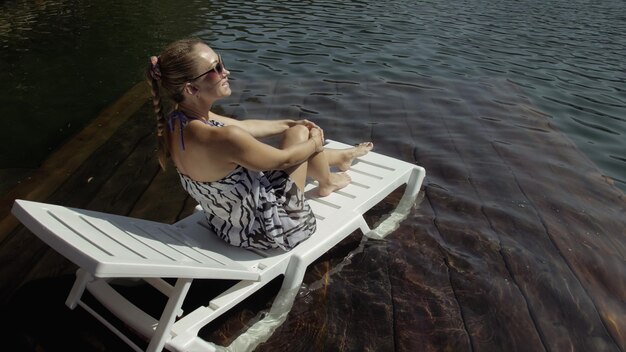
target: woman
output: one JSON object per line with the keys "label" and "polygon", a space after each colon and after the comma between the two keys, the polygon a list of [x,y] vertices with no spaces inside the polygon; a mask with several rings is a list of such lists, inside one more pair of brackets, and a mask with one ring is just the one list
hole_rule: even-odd
{"label": "woman", "polygon": [[[323,147],[323,131],[309,120],[292,121],[238,120],[218,115],[210,111],[214,102],[231,94],[228,78],[230,74],[220,56],[199,39],[183,39],[170,44],[159,57],[152,57],[147,77],[152,90],[154,108],[157,116],[157,130],[159,149],[159,162],[164,170],[167,156],[171,156],[179,174],[183,187],[202,207],[212,228],[222,239],[235,246],[264,249],[273,248],[291,249],[314,233],[316,227],[315,218],[303,195],[307,175],[319,181],[318,194],[325,196],[351,183],[350,177],[345,172],[331,173],[330,166],[335,166],[344,171],[348,169],[354,158],[366,154],[372,147],[372,143],[363,143],[353,148],[341,150],[330,150]],[[161,89],[169,96],[175,105],[168,117],[164,116],[161,99]],[[257,139],[282,134],[281,148],[275,148]]]}

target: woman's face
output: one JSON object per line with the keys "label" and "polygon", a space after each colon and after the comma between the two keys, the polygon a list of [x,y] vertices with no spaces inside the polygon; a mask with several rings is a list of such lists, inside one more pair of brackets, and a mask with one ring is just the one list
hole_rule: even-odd
{"label": "woman's face", "polygon": [[197,75],[191,80],[190,84],[197,89],[196,94],[201,98],[206,98],[211,100],[215,100],[232,95],[228,79],[230,72],[225,68],[224,63],[219,55],[214,52],[211,48],[204,44],[197,44],[196,49],[198,56]]}

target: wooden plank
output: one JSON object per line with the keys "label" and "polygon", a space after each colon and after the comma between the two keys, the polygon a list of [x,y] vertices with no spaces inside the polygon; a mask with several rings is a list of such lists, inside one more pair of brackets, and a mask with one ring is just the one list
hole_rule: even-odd
{"label": "wooden plank", "polygon": [[388,260],[388,270],[393,298],[396,351],[464,351],[471,350],[470,337],[462,315],[461,308],[457,300],[451,276],[454,270],[447,259],[446,249],[440,245],[445,242],[435,223],[436,216],[428,198],[423,198],[419,205],[397,230],[388,237],[389,252],[393,253]]}
{"label": "wooden plank", "polygon": [[41,167],[37,170],[26,180],[11,190],[0,199],[0,244],[19,224],[10,212],[14,199],[42,200],[46,199],[68,179],[70,175],[77,171],[87,158],[110,138],[146,101],[150,95],[145,82],[139,82],[112,105],[102,111],[99,116],[77,135],[69,140],[43,162]]}
{"label": "wooden plank", "polygon": [[[458,351],[471,349],[470,337],[453,284],[454,267],[450,263],[442,233],[436,225],[437,218],[430,200],[425,196],[430,187],[437,187],[438,178],[431,176],[431,170],[427,169],[426,179],[417,201],[419,205],[413,210],[399,228],[387,237],[389,252],[393,254],[387,263],[393,297],[396,350],[407,351],[434,351],[451,350]],[[437,150],[427,143],[433,142],[426,136],[433,132],[423,125],[431,121],[437,121],[439,111],[425,109],[432,105],[419,103],[429,91],[424,92],[414,88],[396,86],[391,89],[385,89],[381,83],[378,87],[372,87],[374,92],[385,92],[384,100],[390,99],[390,104],[371,112],[380,115],[383,110],[382,122],[374,129],[375,135],[380,134],[382,141],[375,144],[376,148],[384,147],[382,152],[422,166],[425,161],[420,158],[424,151]],[[387,205],[386,211],[391,211],[391,205]]]}
{"label": "wooden plank", "polygon": [[[523,120],[516,124],[534,127],[524,135],[524,139],[507,138],[507,143],[494,143],[493,147],[509,168],[513,170],[520,190],[541,223],[541,230],[556,249],[561,263],[571,271],[566,287],[569,292],[563,292],[563,297],[576,297],[576,300],[555,302],[562,306],[565,313],[578,312],[568,320],[579,329],[571,333],[574,344],[590,350],[612,350],[626,346],[626,339],[616,317],[626,315],[626,292],[623,280],[616,280],[614,274],[623,271],[625,236],[626,232],[623,222],[618,221],[625,208],[620,200],[621,192],[602,178],[595,170],[595,166],[586,158],[581,157],[577,147],[557,130],[546,123],[533,126],[531,123],[535,117],[526,110],[519,114]],[[528,167],[525,156],[536,152],[537,146],[541,146],[541,159],[534,161],[532,169]],[[558,342],[562,332],[556,332],[553,341]],[[545,170],[537,176],[532,170],[537,168]],[[507,91],[500,86],[493,89],[500,92]],[[563,341],[563,348],[568,346],[569,341]],[[555,281],[560,282],[563,278],[554,277]],[[534,283],[531,287],[542,287]]]}
{"label": "wooden plank", "polygon": [[[106,160],[110,159],[117,160],[115,166],[111,169],[114,173],[110,175],[99,190],[97,195],[92,198],[89,203],[81,208],[122,215],[128,215],[136,204],[138,200],[152,183],[159,169],[156,153],[156,140],[154,116],[151,103],[145,105],[139,110],[134,118],[134,124],[128,127],[134,132],[126,136],[119,136],[125,140],[112,141],[109,150],[103,150],[104,154],[101,159]],[[125,156],[114,149],[119,148],[119,144],[129,144],[122,149],[128,150]],[[100,169],[97,165],[92,171],[97,175]],[[111,155],[109,158],[104,155]]]}
{"label": "wooden plank", "polygon": [[168,167],[166,171],[159,170],[149,186],[141,196],[132,209],[129,216],[167,223],[173,223],[178,219],[181,212],[186,205],[189,197],[182,187],[180,180],[173,163],[169,162]]}
{"label": "wooden plank", "polygon": [[[540,336],[528,311],[524,297],[514,282],[501,251],[498,235],[491,228],[482,211],[482,202],[477,195],[471,180],[481,175],[473,173],[464,157],[463,147],[468,145],[465,139],[472,138],[471,149],[485,149],[474,141],[479,133],[471,124],[472,115],[459,100],[454,89],[448,89],[445,94],[426,94],[418,98],[405,101],[407,111],[421,111],[420,119],[411,123],[413,138],[424,146],[417,149],[418,160],[428,171],[429,182],[425,192],[435,214],[434,223],[441,237],[438,243],[442,250],[449,271],[452,290],[459,305],[465,328],[468,332],[473,349],[491,349],[510,350],[522,345],[531,350],[544,350]],[[428,111],[416,102],[431,98]],[[497,333],[491,333],[495,327],[500,326],[506,322],[507,329],[497,329]],[[488,169],[482,175],[489,178]]]}
{"label": "wooden plank", "polygon": [[[506,146],[516,150],[531,143],[533,148],[524,150],[526,157],[538,153],[542,155],[541,160],[546,160],[544,152],[539,150],[550,144],[549,139],[555,139],[562,144],[557,133],[551,137],[545,135],[546,129],[536,124],[532,130],[519,128],[519,112],[515,107],[504,105],[490,105],[489,111],[481,110],[482,104],[464,104],[462,109],[455,108],[455,102],[450,102],[445,106],[452,110],[445,116],[468,116],[463,119],[452,119],[445,125],[451,134],[463,131],[472,137],[472,148],[457,148],[467,171],[467,175],[478,200],[483,204],[482,211],[489,223],[511,276],[525,298],[534,323],[539,329],[544,345],[549,349],[563,349],[573,345],[592,350],[614,348],[611,338],[606,332],[597,316],[593,303],[560,254],[561,250],[553,244],[552,234],[546,231],[542,215],[544,207],[528,199],[527,194],[541,185],[550,185],[553,181],[529,175],[523,178],[531,183],[519,181],[523,172],[531,172],[537,168],[545,169],[538,165],[538,160],[521,162],[517,167],[511,167],[507,159],[493,152],[494,145],[499,146],[504,144],[490,142],[495,138],[506,140]],[[461,92],[463,102],[471,101],[483,94],[478,87],[469,86]],[[493,130],[493,120],[479,118],[487,113],[504,119],[508,126],[500,126]],[[475,108],[468,114],[457,115],[466,107]],[[501,99],[505,101],[515,101],[515,97],[510,96]],[[533,133],[541,134],[541,138],[533,141]],[[543,197],[549,196],[551,192],[544,188]],[[567,154],[567,149],[559,148],[559,154]],[[577,297],[576,300],[567,300],[562,297]],[[533,121],[529,120],[525,124],[532,127]],[[571,316],[561,323],[562,316]],[[578,314],[585,316],[584,320],[577,318]]]}
{"label": "wooden plank", "polygon": [[[94,151],[66,181],[63,185],[48,198],[40,201],[72,207],[88,208],[92,210],[125,213],[134,202],[133,197],[137,198],[137,192],[142,192],[141,187],[127,187],[134,182],[146,182],[140,178],[128,177],[128,170],[136,175],[138,170],[137,160],[145,160],[146,151],[153,156],[154,140],[149,137],[152,133],[153,119],[145,119],[149,109],[144,108],[125,121],[109,140]],[[22,226],[20,226],[0,245],[0,291],[3,299],[7,297],[24,282],[38,278],[52,276],[74,270],[73,264],[57,254],[46,254],[51,249]],[[119,189],[122,184],[128,188],[122,197],[113,202],[109,201],[100,201],[100,197],[111,200],[110,189]],[[144,164],[144,169],[152,169],[152,173],[156,172],[156,166],[153,161]],[[123,177],[116,177],[116,173],[127,174]],[[117,186],[110,186],[110,182],[117,184]],[[139,173],[145,176],[150,173]]]}

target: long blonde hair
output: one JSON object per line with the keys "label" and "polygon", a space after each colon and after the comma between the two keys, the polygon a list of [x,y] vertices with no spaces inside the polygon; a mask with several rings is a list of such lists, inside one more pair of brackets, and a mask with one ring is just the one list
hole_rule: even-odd
{"label": "long blonde hair", "polygon": [[163,111],[163,105],[161,97],[160,87],[167,93],[167,97],[172,100],[175,105],[184,100],[183,91],[185,84],[191,80],[196,73],[197,67],[197,63],[196,58],[193,54],[194,49],[197,44],[204,43],[198,38],[189,38],[176,41],[168,45],[158,57],[153,56],[146,73],[146,79],[151,88],[153,105],[157,120],[157,126],[158,160],[162,169],[165,170],[167,158],[169,155],[169,131],[167,127],[167,118]]}

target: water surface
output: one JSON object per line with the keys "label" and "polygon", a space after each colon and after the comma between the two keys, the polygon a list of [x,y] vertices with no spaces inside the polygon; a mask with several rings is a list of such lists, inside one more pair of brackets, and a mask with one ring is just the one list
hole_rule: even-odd
{"label": "water surface", "polygon": [[[0,5],[2,116],[0,165],[4,190],[39,165],[48,154],[141,79],[148,58],[172,40],[191,35],[202,37],[221,54],[232,74],[233,96],[215,108],[238,118],[309,117],[324,128],[328,137],[350,143],[373,139],[378,151],[427,167],[424,200],[404,225],[385,242],[372,242],[336,275],[313,284],[325,288],[312,291],[295,304],[295,314],[268,344],[268,350],[288,344],[297,349],[318,348],[358,350],[363,348],[413,350],[417,347],[509,350],[517,346],[553,350],[624,350],[624,259],[626,254],[623,194],[610,183],[626,189],[626,83],[625,2],[612,0],[593,3],[582,1],[430,1],[274,2],[205,1],[142,3],[119,0],[99,3],[76,1],[6,2]],[[394,322],[377,330],[372,321]],[[386,211],[383,203],[374,219]],[[369,338],[358,340],[364,330]]]}
{"label": "water surface", "polygon": [[[623,58],[626,53],[624,2],[615,0],[592,3],[581,1],[503,1],[496,4],[478,0],[460,3],[454,1],[328,2],[240,2],[230,1],[144,4],[121,0],[104,3],[77,1],[11,1],[3,3],[0,18],[1,71],[2,115],[0,169],[34,168],[65,139],[73,135],[134,83],[140,81],[146,58],[158,52],[167,42],[189,35],[200,36],[223,53],[233,72],[233,78],[243,80],[266,80],[281,76],[299,79],[360,85],[373,81],[392,85],[415,85],[425,78],[469,81],[483,78],[504,79],[513,83],[596,163],[604,173],[623,186],[626,172],[626,119],[625,66]],[[342,104],[358,106],[364,102],[342,98]],[[386,104],[374,95],[367,100],[375,103]],[[331,116],[339,120],[355,118],[349,115]],[[306,106],[307,111],[319,112],[317,106]]]}

